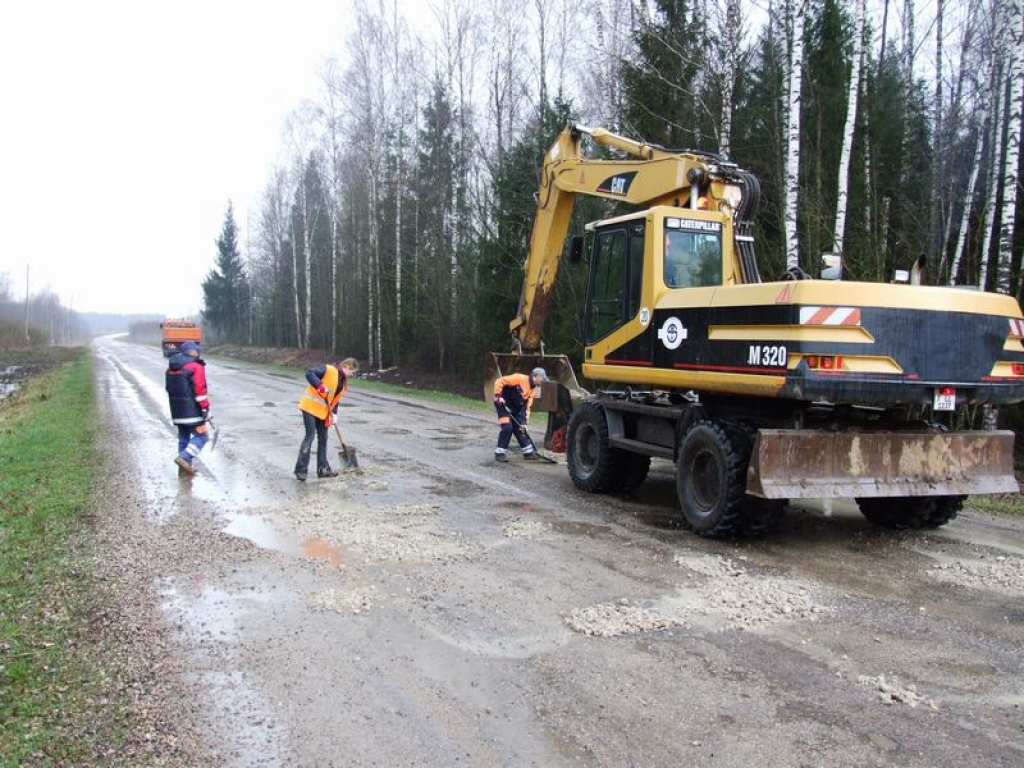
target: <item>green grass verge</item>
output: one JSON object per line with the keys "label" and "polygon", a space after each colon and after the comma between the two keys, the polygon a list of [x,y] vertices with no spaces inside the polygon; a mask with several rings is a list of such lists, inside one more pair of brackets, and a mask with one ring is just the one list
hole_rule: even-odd
{"label": "green grass verge", "polygon": [[1003,494],[995,495],[969,497],[966,505],[990,514],[1007,516],[1024,517],[1024,497],[1020,494]]}
{"label": "green grass verge", "polygon": [[361,378],[357,378],[351,381],[350,386],[353,391],[363,390],[380,392],[398,396],[407,395],[437,403],[493,413],[494,409],[492,405],[484,401],[482,396],[478,399],[471,399],[457,395],[433,390],[422,390]]}
{"label": "green grass verge", "polygon": [[92,358],[81,352],[73,362],[54,361],[54,367],[26,382],[22,390],[0,405],[0,766],[94,763],[95,752],[81,720],[97,714],[89,711],[99,674],[79,653],[83,639],[82,621],[88,594],[88,566],[74,554],[74,542],[89,511],[95,488],[92,472],[97,453],[97,420]]}

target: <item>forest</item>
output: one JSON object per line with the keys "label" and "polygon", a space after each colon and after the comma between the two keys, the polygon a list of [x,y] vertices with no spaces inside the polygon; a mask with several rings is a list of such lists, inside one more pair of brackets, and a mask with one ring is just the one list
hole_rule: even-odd
{"label": "forest", "polygon": [[[925,255],[926,282],[1021,294],[1020,146],[1024,40],[1023,0],[672,0],[530,0],[515,7],[495,1],[445,0],[432,4],[434,27],[412,26],[395,0],[356,0],[350,28],[337,53],[322,65],[319,97],[296,106],[284,127],[280,162],[268,170],[259,210],[246,212],[250,227],[242,252],[235,209],[228,202],[214,264],[203,285],[208,340],[251,346],[319,349],[360,358],[370,370],[398,366],[478,375],[485,352],[509,350],[508,324],[519,303],[542,155],[567,122],[596,126],[657,145],[710,151],[755,173],[763,191],[753,228],[761,275],[770,280],[798,265],[816,277],[821,253],[843,254],[844,280],[887,281]],[[547,350],[576,357],[581,351],[577,323],[586,289],[585,269],[561,269],[545,331]],[[616,211],[607,201],[586,198],[575,205],[571,234]]]}

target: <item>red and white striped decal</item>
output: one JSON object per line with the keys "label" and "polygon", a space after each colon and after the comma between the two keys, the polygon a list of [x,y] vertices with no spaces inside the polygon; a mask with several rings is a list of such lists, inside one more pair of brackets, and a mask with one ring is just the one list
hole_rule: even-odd
{"label": "red and white striped decal", "polygon": [[1009,336],[1017,338],[1024,338],[1024,320],[1019,319],[1009,318],[1009,325],[1010,329]]}
{"label": "red and white striped decal", "polygon": [[800,307],[800,325],[834,326],[845,325],[852,325],[859,326],[861,322],[861,312],[860,308],[842,307]]}

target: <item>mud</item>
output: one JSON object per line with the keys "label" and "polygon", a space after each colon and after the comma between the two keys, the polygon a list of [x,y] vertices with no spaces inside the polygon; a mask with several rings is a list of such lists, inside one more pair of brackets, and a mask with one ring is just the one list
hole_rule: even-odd
{"label": "mud", "polygon": [[[208,366],[213,412],[223,435],[215,451],[205,451],[195,478],[179,478],[172,462],[175,438],[166,417],[160,351],[104,339],[98,344],[100,397],[120,452],[104,519],[131,535],[107,556],[122,563],[145,561],[146,569],[123,569],[152,600],[139,618],[166,645],[166,711],[198,738],[194,752],[215,757],[181,764],[239,766],[557,766],[696,765],[851,766],[1018,765],[1023,761],[1024,617],[1019,607],[1024,527],[968,510],[947,528],[926,534],[877,532],[847,503],[793,506],[778,532],[761,541],[707,541],[680,529],[674,515],[674,481],[670,465],[656,460],[649,480],[629,499],[576,492],[563,464],[492,460],[497,427],[486,413],[374,392],[354,382],[340,412],[346,442],[358,447],[360,468],[331,479],[297,482],[291,474],[303,428],[295,406],[304,382],[213,359]],[[329,459],[341,468],[332,434]]]}

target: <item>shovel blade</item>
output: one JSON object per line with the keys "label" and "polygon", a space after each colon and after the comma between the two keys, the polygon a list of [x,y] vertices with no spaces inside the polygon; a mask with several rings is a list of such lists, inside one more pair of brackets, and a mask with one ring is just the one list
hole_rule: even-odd
{"label": "shovel blade", "polygon": [[356,455],[356,451],[355,447],[349,446],[342,444],[340,452],[339,452],[342,464],[345,469],[353,469],[358,468],[358,461]]}

